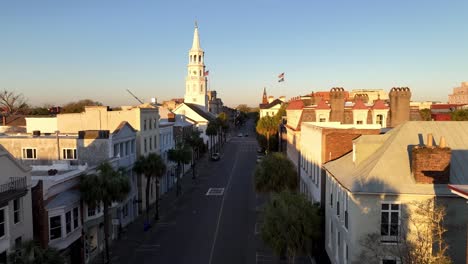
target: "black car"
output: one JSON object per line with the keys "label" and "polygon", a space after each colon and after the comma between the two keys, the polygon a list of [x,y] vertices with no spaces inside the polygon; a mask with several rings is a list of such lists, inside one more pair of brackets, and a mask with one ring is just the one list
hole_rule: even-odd
{"label": "black car", "polygon": [[244,137],[248,137],[248,134],[246,133],[245,132]]}
{"label": "black car", "polygon": [[220,154],[218,153],[213,153],[211,156],[211,160],[214,161],[218,161],[220,158]]}

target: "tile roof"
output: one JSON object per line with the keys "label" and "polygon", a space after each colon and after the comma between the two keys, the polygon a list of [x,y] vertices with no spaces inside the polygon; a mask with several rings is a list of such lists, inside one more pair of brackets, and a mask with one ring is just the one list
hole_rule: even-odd
{"label": "tile roof", "polygon": [[362,100],[358,99],[354,104],[352,108],[354,110],[367,110],[368,108],[364,103]]}
{"label": "tile roof", "polygon": [[331,109],[329,105],[328,105],[324,99],[321,99],[319,103],[317,105],[316,109],[322,110],[326,110]]}
{"label": "tile roof", "polygon": [[[447,144],[452,150],[450,165],[450,184],[468,184],[468,136],[468,121],[457,122],[453,121],[430,122],[424,121],[411,121],[403,124],[382,135],[364,135],[354,141],[357,147],[361,146],[371,154],[357,164],[353,160],[353,153],[349,153],[338,159],[326,163],[323,167],[348,190],[358,193],[391,193],[452,195],[446,184],[426,184],[416,183],[411,171],[410,150],[412,146],[420,144],[421,134],[424,138],[430,132],[438,140],[441,136],[445,137]],[[361,153],[357,152],[356,156],[358,160]]]}
{"label": "tile roof", "polygon": [[379,109],[377,110],[383,109],[381,110],[389,109],[389,107],[385,104],[386,103],[382,100],[379,99],[375,101],[373,107],[372,105],[372,109]]}
{"label": "tile roof", "polygon": [[288,107],[285,109],[290,110],[299,110],[303,109],[304,105],[304,102],[301,100],[293,100],[295,101],[290,101]]}

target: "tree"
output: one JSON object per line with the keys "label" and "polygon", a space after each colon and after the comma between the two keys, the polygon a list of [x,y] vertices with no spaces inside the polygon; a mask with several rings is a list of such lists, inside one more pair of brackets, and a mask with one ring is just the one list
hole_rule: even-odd
{"label": "tree", "polygon": [[266,116],[263,117],[258,120],[256,128],[257,133],[258,133],[266,137],[267,141],[267,151],[270,151],[270,137],[278,132],[279,121],[276,117]]}
{"label": "tree", "polygon": [[229,129],[229,120],[227,114],[224,112],[223,112],[218,115],[217,119],[220,126],[220,130],[222,133],[221,132],[222,138],[223,143],[226,139],[226,136],[224,136],[228,133]]}
{"label": "tree", "polygon": [[436,204],[435,199],[428,199],[423,201],[416,201],[409,203],[405,210],[404,216],[399,219],[401,224],[396,241],[395,245],[382,245],[382,243],[376,243],[376,241],[380,241],[381,237],[380,233],[371,233],[364,236],[360,242],[363,248],[359,259],[373,260],[378,262],[382,256],[395,256],[401,263],[416,264],[448,264],[452,262],[447,255],[448,246],[443,237],[446,231],[447,231],[443,224],[446,213],[444,206]]}
{"label": "tree", "polygon": [[431,113],[431,109],[422,109],[420,110],[419,110],[422,121],[431,121],[432,119]]}
{"label": "tree", "polygon": [[149,195],[151,182],[152,178],[156,180],[156,208],[155,219],[158,220],[159,218],[159,182],[162,177],[166,171],[166,165],[160,155],[153,153],[151,153],[146,156],[140,156],[135,163],[133,169],[137,174],[146,176],[146,191],[145,195],[146,199],[146,210],[147,222],[149,219]]}
{"label": "tree", "polygon": [[26,100],[22,94],[20,93],[16,93],[12,91],[2,90],[4,91],[0,91],[0,113],[2,113],[3,119],[3,125],[6,125],[6,116],[17,114],[24,114],[28,109],[28,105]]}
{"label": "tree", "polygon": [[180,178],[181,168],[182,164],[186,164],[190,162],[191,158],[191,150],[181,143],[178,143],[174,149],[170,149],[168,152],[168,159],[173,162],[177,162],[177,170],[176,174],[177,180],[176,191],[177,197],[180,193]]}
{"label": "tree", "polygon": [[65,259],[61,256],[59,251],[51,247],[47,247],[46,249],[41,248],[39,244],[33,240],[22,242],[20,247],[8,255],[9,263],[20,264],[60,264],[65,263]]}
{"label": "tree", "polygon": [[241,104],[237,106],[236,109],[245,114],[249,113],[251,111],[250,107],[249,107],[245,104]]}
{"label": "tree", "polygon": [[85,110],[85,106],[102,106],[102,103],[88,99],[84,99],[76,102],[71,102],[67,104],[65,104],[62,108],[62,113],[80,113],[84,111]]}
{"label": "tree", "polygon": [[213,120],[214,121],[210,121],[207,126],[206,131],[205,130],[206,135],[210,137],[210,146],[209,152],[210,150],[210,156],[212,155],[213,151],[214,142],[213,137],[218,134],[218,127],[215,121]]}
{"label": "tree", "polygon": [[456,110],[451,113],[451,120],[454,121],[468,121],[468,109],[458,109],[460,110]]}
{"label": "tree", "polygon": [[124,173],[123,170],[114,170],[109,163],[106,162],[99,165],[97,169],[97,174],[81,175],[79,187],[82,199],[90,208],[103,205],[104,223],[104,235],[106,255],[107,262],[110,261],[108,244],[109,234],[109,209],[111,206],[112,202],[121,201],[126,197],[130,190],[130,184],[128,178]]}
{"label": "tree", "polygon": [[255,188],[257,192],[280,192],[284,190],[289,190],[293,191],[296,190],[298,182],[298,178],[296,170],[293,163],[282,153],[272,153],[265,156],[262,161],[258,164],[255,170],[254,176],[255,180]]}
{"label": "tree", "polygon": [[303,194],[295,193],[285,191],[278,194],[274,194],[272,200],[266,205],[264,219],[260,232],[262,239],[269,247],[273,249],[274,253],[279,256],[288,256],[289,262],[294,263],[295,256],[301,253],[309,253],[313,242],[318,240],[321,234],[321,225],[320,210],[317,205],[312,205]]}
{"label": "tree", "polygon": [[195,172],[196,166],[196,160],[198,157],[199,153],[201,149],[204,145],[203,139],[200,136],[201,132],[198,130],[194,130],[185,140],[185,141],[192,149],[192,179],[195,179],[196,171]]}

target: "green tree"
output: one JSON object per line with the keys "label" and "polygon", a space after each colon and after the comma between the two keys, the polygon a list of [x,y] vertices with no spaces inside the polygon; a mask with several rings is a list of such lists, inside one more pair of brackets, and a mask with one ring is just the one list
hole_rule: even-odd
{"label": "green tree", "polygon": [[284,117],[285,117],[287,112],[286,111],[287,106],[288,108],[289,103],[283,103],[278,111],[275,116],[279,120],[283,119],[281,118]]}
{"label": "green tree", "polygon": [[319,239],[321,235],[321,225],[320,210],[318,206],[311,204],[303,194],[286,191],[278,194],[274,194],[271,201],[267,205],[265,209],[264,220],[260,231],[262,239],[278,256],[287,256],[290,263],[294,263],[295,256],[302,253],[309,253],[313,243]]}
{"label": "green tree", "polygon": [[79,187],[82,199],[90,208],[103,205],[104,223],[104,230],[105,250],[107,262],[110,262],[108,241],[109,237],[109,209],[112,203],[112,202],[121,201],[126,198],[130,190],[130,184],[128,178],[121,169],[115,171],[109,163],[106,162],[99,165],[97,169],[97,174],[82,175],[80,179],[80,183]]}
{"label": "green tree", "polygon": [[237,106],[236,109],[245,114],[249,113],[251,110],[252,109],[245,104],[241,104]]}
{"label": "green tree", "polygon": [[458,109],[460,110],[456,110],[451,113],[451,120],[454,121],[468,121],[468,109]]}
{"label": "green tree", "polygon": [[422,109],[420,110],[419,110],[422,121],[431,121],[432,119],[431,113],[431,109]]}
{"label": "green tree", "polygon": [[47,247],[47,249],[43,249],[38,243],[33,240],[29,240],[22,243],[20,248],[16,250],[9,254],[8,258],[10,263],[19,264],[60,264],[65,263],[65,259],[61,256],[59,251],[51,247]]}
{"label": "green tree", "polygon": [[65,104],[62,108],[62,113],[80,113],[84,111],[86,105],[87,106],[102,106],[102,103],[88,99],[84,99],[75,102],[71,102],[67,104]]}
{"label": "green tree", "polygon": [[150,187],[152,179],[156,179],[156,208],[155,219],[159,221],[159,182],[162,177],[166,171],[166,165],[160,155],[153,153],[151,153],[146,156],[140,156],[135,163],[133,169],[136,173],[140,175],[144,175],[146,179],[146,191],[145,195],[146,201],[146,210],[147,220],[149,220],[149,197]]}
{"label": "green tree", "polygon": [[188,164],[190,161],[192,157],[191,156],[191,150],[185,145],[181,143],[178,143],[174,149],[170,149],[168,152],[168,159],[173,162],[177,163],[177,170],[176,174],[177,180],[176,191],[177,197],[180,193],[180,177],[182,164]]}
{"label": "green tree", "polygon": [[228,133],[229,129],[229,120],[227,114],[224,112],[223,112],[218,115],[217,119],[220,126],[221,136],[223,142],[225,142],[226,138],[225,134],[226,135]]}
{"label": "green tree", "polygon": [[205,132],[206,134],[206,135],[210,137],[210,144],[209,148],[210,157],[213,153],[214,149],[214,135],[215,137],[218,133],[218,126],[215,120],[208,122],[208,124]]}
{"label": "green tree", "polygon": [[201,132],[198,130],[194,130],[185,140],[186,143],[191,147],[192,151],[192,177],[194,180],[196,173],[196,160],[199,156],[200,150],[204,147],[204,143],[202,138],[200,136]]}
{"label": "green tree", "polygon": [[266,193],[273,192],[280,192],[284,190],[290,190],[292,191],[296,190],[298,182],[298,178],[296,170],[293,163],[282,153],[270,153],[264,157],[262,161],[258,164],[255,170],[254,176],[255,180],[255,188],[257,192],[262,192]]}
{"label": "green tree", "polygon": [[267,150],[269,153],[270,149],[270,137],[273,135],[277,134],[278,130],[279,122],[277,118],[275,117],[268,116],[264,116],[258,120],[256,128],[257,133],[266,137],[267,141]]}

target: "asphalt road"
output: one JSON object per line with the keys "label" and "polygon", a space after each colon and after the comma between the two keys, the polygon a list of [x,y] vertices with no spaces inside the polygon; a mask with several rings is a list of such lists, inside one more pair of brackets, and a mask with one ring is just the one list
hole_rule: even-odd
{"label": "asphalt road", "polygon": [[[256,197],[253,187],[253,172],[255,168],[257,143],[254,136],[254,123],[250,121],[238,131],[233,132],[234,136],[224,146],[219,161],[206,163],[205,167],[200,167],[198,178],[194,183],[194,187],[187,190],[170,211],[164,215],[158,224],[156,231],[139,246],[134,253],[134,263],[206,263],[210,264],[221,263],[257,263],[257,248],[255,234],[256,212]],[[209,188],[224,188],[223,195],[207,195]],[[238,133],[248,133],[250,137],[237,137]]]}

